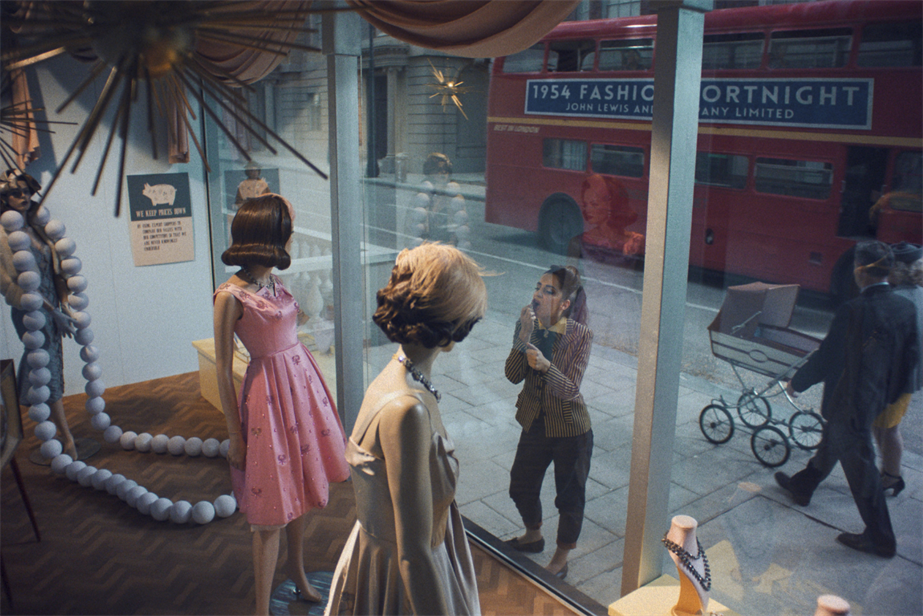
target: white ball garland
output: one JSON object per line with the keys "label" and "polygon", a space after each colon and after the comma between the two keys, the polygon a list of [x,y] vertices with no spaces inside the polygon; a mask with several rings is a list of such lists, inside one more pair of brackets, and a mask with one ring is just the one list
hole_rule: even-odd
{"label": "white ball garland", "polygon": [[[36,423],[35,434],[42,441],[41,454],[50,461],[52,471],[84,486],[107,491],[158,521],[170,520],[181,525],[191,520],[204,525],[216,517],[229,517],[236,509],[236,501],[232,495],[220,495],[214,502],[202,501],[193,506],[187,501],[172,502],[151,492],[123,475],[90,466],[63,453],[63,445],[55,437],[57,428],[50,418],[49,398],[51,374],[47,367],[51,357],[44,349],[46,317],[40,310],[45,301],[39,290],[42,278],[31,250],[31,236],[22,230],[26,220],[19,212],[11,210],[0,215],[0,223],[6,231],[17,274],[17,284],[24,290],[19,308],[25,312],[23,322],[26,330],[21,339],[27,351],[28,379],[31,386],[22,400],[31,404],[28,415]],[[111,444],[119,443],[124,449],[195,457],[203,454],[208,457],[227,456],[229,442],[192,437],[140,434],[112,425],[110,416],[105,412],[104,391],[98,349],[92,345],[94,334],[90,327],[92,320],[88,312],[87,279],[81,274],[82,262],[75,255],[76,243],[65,236],[66,228],[62,222],[52,218],[45,206],[39,206],[32,218],[34,224],[42,226],[61,260],[61,268],[69,293],[67,303],[74,312],[75,341],[81,346],[80,357],[86,364],[81,373],[87,381],[85,391],[87,395],[86,410],[91,416],[91,425],[103,433],[104,440]]]}

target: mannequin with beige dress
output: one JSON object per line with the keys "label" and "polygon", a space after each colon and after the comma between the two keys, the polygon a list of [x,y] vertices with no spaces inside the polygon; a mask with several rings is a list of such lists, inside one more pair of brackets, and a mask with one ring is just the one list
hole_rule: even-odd
{"label": "mannequin with beige dress", "polygon": [[704,550],[696,537],[697,521],[689,516],[679,515],[672,518],[671,527],[662,540],[677,567],[680,583],[680,591],[679,598],[671,613],[677,616],[688,616],[704,614],[708,604],[711,585],[710,570]]}

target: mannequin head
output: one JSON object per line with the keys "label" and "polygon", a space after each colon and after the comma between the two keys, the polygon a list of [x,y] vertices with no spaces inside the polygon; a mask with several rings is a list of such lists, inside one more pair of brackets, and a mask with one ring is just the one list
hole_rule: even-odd
{"label": "mannequin head", "polygon": [[234,217],[231,228],[232,244],[222,255],[222,261],[227,265],[259,265],[276,268],[283,270],[289,267],[291,260],[286,248],[292,236],[293,228],[293,220],[287,200],[277,194],[267,194],[244,202]]}
{"label": "mannequin head", "polygon": [[16,170],[10,169],[0,177],[0,212],[14,210],[26,215],[33,214],[39,203],[30,199],[41,189],[40,184],[31,176]]}
{"label": "mannequin head", "polygon": [[855,250],[854,267],[854,277],[859,288],[863,289],[868,286],[885,281],[893,265],[894,259],[891,249],[887,244],[879,241],[867,241],[858,243]]}
{"label": "mannequin head", "polygon": [[437,187],[443,187],[448,183],[451,178],[452,172],[452,164],[449,158],[445,154],[439,153],[432,153],[427,158],[423,166],[423,172],[427,179]]}
{"label": "mannequin head", "polygon": [[487,295],[481,269],[473,260],[454,247],[432,243],[425,243],[413,249],[405,249],[398,255],[388,284],[377,293],[378,308],[372,318],[392,342],[420,345],[427,348],[446,347],[465,338],[475,323],[483,317],[487,306]]}
{"label": "mannequin head", "polygon": [[923,248],[917,245],[906,242],[902,242],[892,246],[894,257],[894,263],[888,277],[889,283],[893,285],[923,286]]}

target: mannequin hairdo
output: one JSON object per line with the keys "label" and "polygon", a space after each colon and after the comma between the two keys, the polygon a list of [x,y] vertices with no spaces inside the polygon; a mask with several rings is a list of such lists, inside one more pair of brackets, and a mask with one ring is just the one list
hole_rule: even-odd
{"label": "mannequin hairdo", "polygon": [[432,348],[462,341],[469,333],[474,324],[484,316],[487,304],[486,287],[481,277],[481,269],[474,261],[454,247],[432,243],[425,243],[411,250],[405,249],[398,255],[388,284],[377,293],[377,308],[372,319],[391,341],[403,344],[418,344],[427,348]]}
{"label": "mannequin hairdo", "polygon": [[251,264],[273,267],[283,270],[290,266],[291,258],[285,247],[292,235],[293,229],[292,218],[285,200],[278,195],[270,194],[246,200],[241,206],[231,224],[232,245],[220,256],[225,265],[243,266]]}

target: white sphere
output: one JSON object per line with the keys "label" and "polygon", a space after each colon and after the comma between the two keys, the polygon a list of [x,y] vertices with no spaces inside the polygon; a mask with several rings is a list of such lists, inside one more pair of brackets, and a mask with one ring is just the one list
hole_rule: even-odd
{"label": "white sphere", "polygon": [[138,452],[146,453],[151,451],[153,436],[150,434],[145,432],[138,435],[135,440],[134,444],[135,448]]}
{"label": "white sphere", "polygon": [[91,328],[85,328],[83,329],[79,329],[74,335],[74,340],[79,344],[84,346],[90,344],[94,338],[94,334]]}
{"label": "white sphere", "polygon": [[29,249],[31,245],[31,238],[25,231],[17,230],[8,234],[8,244],[12,252],[15,252]]}
{"label": "white sphere", "polygon": [[76,251],[76,244],[73,239],[67,238],[61,238],[55,242],[55,250],[62,259],[70,256]]}
{"label": "white sphere", "polygon": [[195,523],[200,524],[205,524],[213,520],[215,516],[215,509],[212,503],[207,501],[199,501],[192,509],[192,518]]}
{"label": "white sphere", "polygon": [[70,455],[63,453],[53,459],[51,463],[51,467],[53,472],[59,475],[63,475],[65,473],[67,466],[71,464],[73,460]]}
{"label": "white sphere", "polygon": [[163,521],[168,518],[173,503],[169,499],[161,497],[159,498],[150,505],[150,514],[156,521]]}
{"label": "white sphere", "polygon": [[27,270],[32,270],[36,268],[36,261],[34,256],[29,250],[20,250],[13,254],[13,265],[17,272],[21,272]]}
{"label": "white sphere", "polygon": [[85,404],[85,407],[88,413],[93,414],[97,414],[101,412],[105,409],[105,402],[103,398],[97,396],[95,397],[88,398]]}
{"label": "white sphere", "polygon": [[38,387],[30,387],[27,392],[27,400],[29,400],[30,404],[38,404],[46,402],[50,396],[50,389],[46,386],[40,386]]}
{"label": "white sphere", "polygon": [[49,421],[45,421],[35,426],[35,433],[36,437],[43,442],[53,438],[57,432],[57,428],[53,422]]}
{"label": "white sphere", "polygon": [[127,497],[129,491],[133,488],[139,484],[135,480],[127,479],[118,485],[116,489],[116,494],[120,500],[125,501]]}
{"label": "white sphere", "polygon": [[34,386],[42,386],[48,384],[51,379],[51,371],[44,367],[43,368],[33,369],[29,372],[28,378],[30,383]]}
{"label": "white sphere", "polygon": [[220,443],[219,448],[219,453],[221,456],[226,458],[228,454],[230,443],[229,439],[225,439]]}
{"label": "white sphere", "polygon": [[147,491],[137,499],[136,508],[137,506],[138,511],[144,515],[150,515],[151,509],[151,505],[160,498],[153,492]]}
{"label": "white sphere", "polygon": [[137,505],[139,498],[144,494],[149,491],[141,485],[136,485],[129,490],[126,496],[125,501],[130,507],[135,508]]}
{"label": "white sphere", "polygon": [[77,480],[80,485],[84,487],[89,487],[92,482],[92,477],[97,473],[98,469],[92,466],[86,466],[80,470],[77,474]]}
{"label": "white sphere", "polygon": [[203,443],[202,439],[196,437],[192,437],[185,441],[184,450],[187,456],[194,457],[199,456],[202,452],[202,447]]}
{"label": "white sphere", "polygon": [[66,477],[72,481],[77,481],[77,473],[81,470],[86,467],[85,463],[81,461],[74,461],[66,467],[65,471]]}
{"label": "white sphere", "polygon": [[172,522],[179,524],[184,524],[188,522],[191,515],[192,505],[188,501],[180,500],[172,505],[169,516]]}
{"label": "white sphere", "polygon": [[39,403],[31,406],[28,413],[29,418],[36,423],[40,423],[46,421],[50,416],[50,407],[44,403]]}
{"label": "white sphere", "polygon": [[106,490],[106,484],[108,480],[113,474],[112,472],[106,469],[100,469],[92,476],[92,486],[97,490]]}
{"label": "white sphere", "polygon": [[64,224],[60,220],[52,219],[45,225],[44,231],[52,241],[56,241],[60,239],[65,235],[66,229]]}
{"label": "white sphere", "polygon": [[22,339],[23,344],[26,349],[33,350],[40,348],[44,345],[46,337],[42,331],[28,331],[23,334]]}
{"label": "white sphere", "polygon": [[[91,381],[99,379],[101,377],[102,371],[101,367],[95,362],[90,362],[85,365],[82,370],[82,374],[87,381]],[[84,313],[78,313],[81,314],[86,314]]]}
{"label": "white sphere", "polygon": [[9,210],[0,215],[0,224],[8,233],[19,229],[24,225],[24,220],[21,214],[14,210]]}
{"label": "white sphere", "polygon": [[40,205],[37,209],[33,214],[32,218],[33,222],[39,225],[44,226],[49,222],[50,218],[50,213],[44,205]]}
{"label": "white sphere", "polygon": [[91,345],[87,345],[82,348],[80,352],[80,356],[82,360],[86,363],[90,363],[95,362],[99,359],[99,352],[96,347]]}
{"label": "white sphere", "polygon": [[122,434],[122,430],[119,426],[111,425],[104,430],[103,437],[107,443],[112,444],[119,442],[121,438]]}
{"label": "white sphere", "polygon": [[74,275],[67,279],[67,285],[69,290],[73,293],[80,293],[86,290],[88,285],[87,281],[85,277],[81,275]]}
{"label": "white sphere", "polygon": [[135,445],[135,440],[138,434],[133,431],[124,431],[120,438],[119,442],[122,448],[126,450],[130,450],[134,449]]}
{"label": "white sphere", "polygon": [[38,272],[30,270],[29,271],[25,271],[19,274],[17,278],[17,284],[22,288],[24,292],[32,292],[38,289],[41,283],[41,276]]}
{"label": "white sphere", "polygon": [[152,451],[157,454],[163,454],[167,452],[169,445],[169,437],[163,434],[160,434],[153,437],[151,445]]}
{"label": "white sphere", "polygon": [[61,271],[67,276],[71,276],[77,274],[81,269],[82,263],[78,257],[70,257],[61,261]]}
{"label": "white sphere", "polygon": [[27,354],[27,362],[32,369],[47,366],[50,360],[50,355],[45,349],[37,349]]}
{"label": "white sphere", "polygon": [[67,301],[71,308],[75,310],[84,310],[88,307],[89,301],[88,296],[84,293],[73,293],[68,296]]}
{"label": "white sphere", "polygon": [[43,458],[47,460],[53,459],[63,452],[63,446],[61,442],[55,439],[51,439],[42,444],[40,451]]}
{"label": "white sphere", "polygon": [[217,456],[219,452],[220,443],[217,439],[213,438],[209,438],[204,441],[202,445],[202,454],[209,458],[213,458]]}
{"label": "white sphere", "polygon": [[110,426],[111,419],[109,415],[103,412],[92,416],[91,420],[91,424],[96,430],[103,431]]}
{"label": "white sphere", "polygon": [[126,481],[126,477],[121,474],[113,474],[106,482],[106,489],[109,494],[115,495],[119,486]]}
{"label": "white sphere", "polygon": [[76,312],[73,316],[75,322],[75,326],[78,330],[82,329],[86,329],[91,323],[91,318],[89,314],[81,311],[82,312]]}
{"label": "white sphere", "polygon": [[23,324],[26,330],[31,332],[42,329],[46,325],[47,320],[44,314],[39,310],[34,310],[23,315]]}
{"label": "white sphere", "polygon": [[181,436],[177,435],[169,439],[168,450],[172,455],[177,456],[185,454],[185,438]]}
{"label": "white sphere", "polygon": [[[86,383],[85,390],[86,394],[90,397],[97,397],[102,396],[105,390],[105,385],[101,379],[95,379]],[[87,330],[81,330],[84,331],[89,331]],[[80,333],[78,330],[78,335]]]}
{"label": "white sphere", "polygon": [[215,500],[214,504],[216,515],[223,518],[229,517],[231,515],[236,511],[237,505],[236,499],[231,495],[221,495]]}

